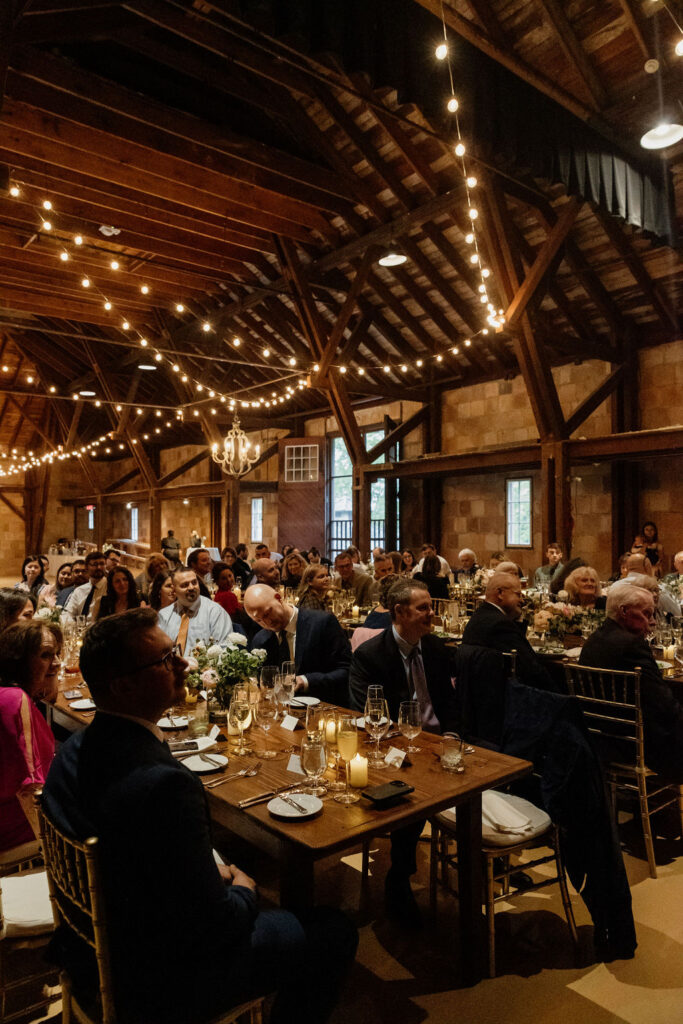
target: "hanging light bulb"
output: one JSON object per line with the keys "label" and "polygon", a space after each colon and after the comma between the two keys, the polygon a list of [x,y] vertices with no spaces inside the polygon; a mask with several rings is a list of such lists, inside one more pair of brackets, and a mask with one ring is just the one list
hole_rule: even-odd
{"label": "hanging light bulb", "polygon": [[441,61],[446,59],[448,55],[448,47],[446,42],[441,42],[436,46],[435,51],[435,55],[437,59]]}
{"label": "hanging light bulb", "polygon": [[392,243],[388,249],[380,256],[377,262],[380,266],[387,267],[392,267],[402,265],[407,261],[407,257],[401,249]]}
{"label": "hanging light bulb", "polygon": [[459,105],[458,100],[454,97],[450,97],[447,103],[447,109],[450,113],[454,113],[458,111]]}
{"label": "hanging light bulb", "polygon": [[650,150],[657,150],[666,148],[675,144],[683,139],[683,125],[663,122],[646,132],[640,139],[640,145],[644,148]]}

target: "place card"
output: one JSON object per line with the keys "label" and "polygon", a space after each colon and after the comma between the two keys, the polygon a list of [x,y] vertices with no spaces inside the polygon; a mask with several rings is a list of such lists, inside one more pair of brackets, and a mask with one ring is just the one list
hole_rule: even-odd
{"label": "place card", "polygon": [[406,752],[392,746],[389,750],[384,759],[387,764],[393,767],[399,768],[401,767],[406,756]]}
{"label": "place card", "polygon": [[288,729],[286,730],[293,731],[302,724],[296,716],[290,715],[286,715],[282,720],[280,724],[281,728]]}
{"label": "place card", "polygon": [[296,774],[301,775],[305,775],[300,762],[300,755],[296,754],[291,754],[287,767],[287,771]]}

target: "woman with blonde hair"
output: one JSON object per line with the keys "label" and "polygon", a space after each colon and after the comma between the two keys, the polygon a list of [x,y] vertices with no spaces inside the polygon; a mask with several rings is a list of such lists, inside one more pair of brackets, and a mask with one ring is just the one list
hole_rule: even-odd
{"label": "woman with blonde hair", "polygon": [[296,590],[302,582],[304,571],[309,566],[303,555],[293,550],[283,558],[281,565],[281,580],[284,587]]}
{"label": "woman with blonde hair", "polygon": [[300,585],[297,591],[298,607],[325,611],[329,611],[329,601],[327,594],[330,587],[330,579],[328,567],[321,564],[314,564],[306,567],[303,573]]}
{"label": "woman with blonde hair", "polygon": [[606,603],[606,598],[602,593],[599,576],[596,570],[589,566],[579,566],[568,575],[564,582],[564,588],[568,594],[569,603],[585,608],[592,608],[600,610],[604,610]]}

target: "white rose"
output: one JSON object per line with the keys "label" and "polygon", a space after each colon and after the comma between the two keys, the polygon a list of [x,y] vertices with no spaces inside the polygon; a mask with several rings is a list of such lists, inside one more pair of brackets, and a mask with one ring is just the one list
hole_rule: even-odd
{"label": "white rose", "polygon": [[187,671],[191,672],[196,671],[199,667],[198,660],[191,656],[187,656],[185,659],[187,662],[188,667]]}
{"label": "white rose", "polygon": [[48,607],[41,607],[34,615],[34,619],[38,619],[45,620],[50,618],[52,610]]}
{"label": "white rose", "polygon": [[560,590],[557,595],[557,601],[564,602],[568,601],[569,596],[567,590]]}
{"label": "white rose", "polygon": [[261,660],[265,659],[267,655],[266,649],[253,649],[251,652],[252,655],[258,659]]}
{"label": "white rose", "polygon": [[215,658],[220,657],[223,652],[223,648],[218,644],[214,644],[209,647],[206,653],[208,658]]}
{"label": "white rose", "polygon": [[243,634],[235,632],[231,632],[228,637],[228,641],[239,646],[247,646],[247,638]]}

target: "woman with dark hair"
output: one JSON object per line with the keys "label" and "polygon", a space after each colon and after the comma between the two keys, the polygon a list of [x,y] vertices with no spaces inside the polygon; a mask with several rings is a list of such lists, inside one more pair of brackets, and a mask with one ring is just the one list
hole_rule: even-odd
{"label": "woman with dark hair", "polygon": [[51,592],[51,588],[45,579],[43,564],[38,556],[30,555],[24,559],[21,570],[21,581],[15,585],[15,589],[32,594],[37,601],[39,599],[54,605],[54,596]]}
{"label": "woman with dark hair", "polygon": [[100,619],[113,614],[117,614],[143,605],[139,597],[135,579],[127,568],[120,566],[109,574],[107,578],[107,590],[101,600],[97,618]]}
{"label": "woman with dark hair", "polygon": [[401,572],[405,575],[412,575],[418,564],[411,549],[404,549],[402,553],[402,559]]}
{"label": "woman with dark hair", "polygon": [[363,623],[363,627],[369,629],[384,629],[391,626],[391,617],[388,608],[388,594],[391,587],[400,581],[401,577],[397,574],[392,573],[381,579],[379,587],[379,602],[370,612]]}
{"label": "woman with dark hair", "polygon": [[152,582],[149,593],[149,601],[151,608],[158,611],[173,604],[175,600],[175,591],[173,586],[172,577],[169,572],[161,572],[156,575]]}
{"label": "woman with dark hair", "polygon": [[323,556],[317,546],[310,546],[308,550],[308,559],[309,565],[324,565],[330,568],[332,563],[329,559]]}
{"label": "woman with dark hair", "polygon": [[149,555],[144,569],[135,579],[136,586],[138,590],[139,597],[147,602],[152,584],[155,578],[158,574],[168,572],[169,566],[168,561],[164,555],[155,551]]}
{"label": "woman with dark hair", "polygon": [[251,569],[247,562],[238,556],[236,549],[231,546],[226,546],[221,553],[221,562],[232,570],[235,579],[239,584],[241,588],[244,588],[246,582],[251,574]]}
{"label": "woman with dark hair", "polygon": [[313,564],[307,566],[303,573],[300,586],[297,591],[298,607],[324,611],[329,611],[329,601],[327,594],[331,584],[328,567],[321,564]]}
{"label": "woman with dark hair", "polygon": [[213,565],[211,572],[212,578],[218,589],[214,596],[214,601],[218,604],[233,618],[240,608],[239,600],[233,591],[236,582],[234,573],[231,567],[227,564],[223,562],[218,562]]}
{"label": "woman with dark hair", "polygon": [[16,623],[0,634],[0,853],[34,843],[37,837],[37,822],[33,805],[33,793],[44,784],[54,753],[54,737],[37,705],[42,700],[53,702],[57,697],[62,633],[55,624],[35,621]]}
{"label": "woman with dark hair", "polygon": [[651,521],[647,521],[643,524],[641,532],[644,542],[644,548],[642,552],[649,560],[654,569],[656,577],[661,575],[663,560],[663,548],[662,544],[658,542],[658,532],[656,524]]}
{"label": "woman with dark hair", "polygon": [[422,582],[427,586],[432,600],[439,599],[448,599],[449,595],[448,590],[448,581],[446,577],[440,575],[441,569],[441,565],[438,558],[435,554],[427,554],[424,558],[421,572],[415,573],[414,578]]}
{"label": "woman with dark hair", "polygon": [[35,613],[37,602],[33,595],[22,590],[6,588],[0,588],[0,632],[17,622],[26,620],[31,621]]}

